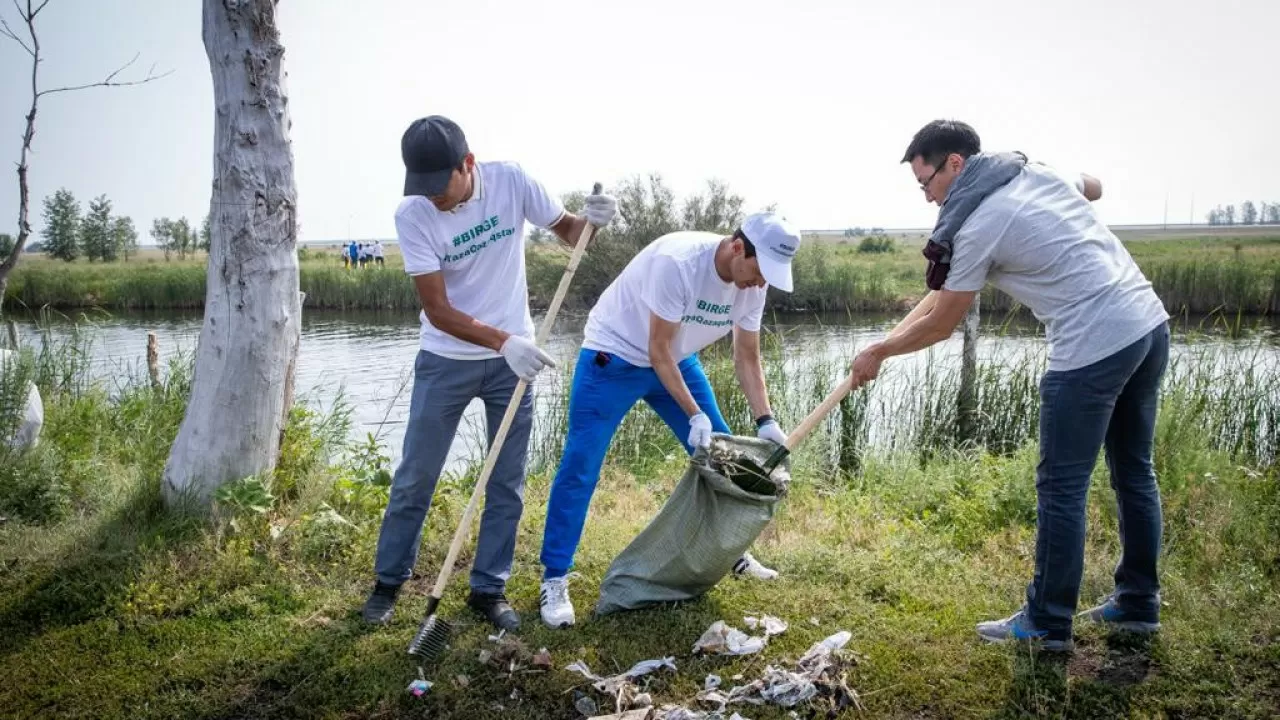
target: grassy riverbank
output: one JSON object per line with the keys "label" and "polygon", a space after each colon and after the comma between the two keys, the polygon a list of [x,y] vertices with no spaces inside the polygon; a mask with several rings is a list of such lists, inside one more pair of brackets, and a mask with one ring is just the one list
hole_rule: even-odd
{"label": "grassy riverbank", "polygon": [[[972,624],[1014,611],[1030,572],[1034,542],[1036,449],[1025,426],[1034,413],[1035,354],[983,368],[986,426],[995,452],[950,447],[928,429],[947,426],[948,378],[922,375],[897,397],[862,392],[794,457],[796,485],[754,551],[783,575],[772,583],[727,580],[705,598],[681,607],[592,620],[587,617],[607,563],[657,511],[684,466],[674,442],[648,410],[634,413],[611,453],[588,522],[572,591],[583,623],[571,631],[549,631],[537,622],[537,558],[549,480],[559,448],[540,448],[534,458],[509,595],[527,621],[519,636],[530,650],[549,649],[550,670],[481,664],[489,629],[471,622],[463,607],[465,572],[446,595],[445,613],[461,622],[452,650],[427,676],[437,684],[424,699],[404,691],[418,671],[403,653],[470,489],[471,476],[443,478],[424,535],[423,552],[403,608],[392,626],[372,631],[358,621],[386,491],[385,460],[377,446],[345,448],[345,413],[319,416],[300,406],[292,415],[281,469],[272,478],[231,488],[212,519],[166,515],[159,503],[159,476],[189,388],[188,364],[176,358],[158,388],[139,377],[108,387],[92,386],[73,344],[32,355],[23,367],[45,394],[46,424],[41,446],[29,455],[0,457],[0,708],[3,717],[194,718],[299,717],[576,718],[574,689],[593,695],[603,715],[613,704],[563,667],[579,659],[606,676],[644,659],[673,656],[678,669],[646,681],[656,703],[688,704],[712,672],[731,686],[758,677],[765,665],[793,662],[810,644],[840,630],[850,631],[848,680],[870,717],[1268,717],[1280,706],[1280,492],[1273,460],[1280,379],[1272,367],[1206,352],[1172,367],[1163,397],[1156,453],[1165,510],[1164,631],[1150,643],[1078,626],[1077,651],[1066,659],[978,643]],[[1113,495],[1100,465],[1091,494],[1083,603],[1105,595],[1118,552]],[[693,642],[716,619],[743,629],[742,616],[765,611],[791,623],[760,655],[727,660],[691,657]],[[777,347],[771,347],[768,373],[777,380],[779,413],[789,426],[813,405],[838,369],[801,357],[784,369]],[[732,422],[741,423],[741,399],[732,392],[727,357],[714,351],[704,359]],[[931,395],[939,414],[904,427],[895,409]],[[747,718],[783,718],[783,709],[735,706]],[[868,432],[896,440],[867,445]]]}
{"label": "grassy riverbank", "polygon": [[[1216,237],[1134,240],[1126,244],[1173,314],[1271,314],[1280,309],[1280,236]],[[104,265],[79,261],[69,264],[42,257],[26,258],[12,276],[5,302],[9,308],[59,308],[100,307],[118,309],[197,308],[204,304],[205,264],[202,258],[168,262],[146,253],[130,261]],[[851,242],[811,242],[802,248],[795,265],[795,290],[792,294],[771,293],[770,308],[776,311],[898,311],[924,293],[922,260],[918,247],[900,242],[895,253],[863,253]],[[303,250],[299,282],[307,297],[307,306],[314,309],[373,309],[415,312],[419,303],[396,252],[390,252],[385,267],[370,266],[362,270],[346,270],[335,251]],[[555,291],[568,256],[564,250],[542,246],[528,250],[528,274],[531,302],[535,308],[546,307]],[[571,287],[568,308],[584,309],[605,288],[621,258],[602,258],[597,264],[589,253]],[[995,313],[1011,309],[1010,298],[989,289],[984,296],[984,307]]]}

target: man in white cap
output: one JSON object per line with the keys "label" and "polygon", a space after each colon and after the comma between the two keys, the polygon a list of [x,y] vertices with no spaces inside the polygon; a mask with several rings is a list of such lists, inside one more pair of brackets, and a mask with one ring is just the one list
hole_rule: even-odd
{"label": "man in white cap", "polygon": [[[493,440],[520,378],[530,382],[553,360],[534,344],[534,327],[528,305],[523,233],[525,222],[549,230],[568,245],[576,242],[587,221],[601,228],[616,214],[616,199],[606,195],[588,195],[583,217],[573,215],[515,162],[476,162],[459,127],[446,117],[432,116],[414,121],[402,136],[402,158],[407,169],[403,197],[394,216],[406,273],[411,276],[422,304],[420,341],[402,459],[395,473],[380,532],[375,561],[376,584],[363,609],[363,619],[374,624],[388,623],[401,586],[411,575],[434,490],[464,409],[477,397],[485,402],[489,440]],[[505,597],[523,503],[527,450],[532,424],[532,392],[524,394],[488,484],[470,580],[469,606],[500,629],[517,630],[520,619]]]}
{"label": "man in white cap", "polygon": [[[772,416],[761,363],[759,334],[768,285],[790,293],[792,289],[791,263],[801,240],[798,230],[779,215],[769,212],[750,215],[732,236],[690,231],[674,232],[660,237],[640,252],[608,287],[590,313],[572,384],[566,445],[550,493],[541,558],[545,569],[540,602],[543,621],[552,628],[568,627],[576,621],[566,583],[607,449],[618,426],[636,402],[643,399],[666,423],[690,452],[709,446],[712,432],[730,433],[696,353],[732,331],[735,371],[756,422],[758,436],[782,444],[787,438]],[[734,567],[734,574],[769,579],[777,575],[746,553]]]}

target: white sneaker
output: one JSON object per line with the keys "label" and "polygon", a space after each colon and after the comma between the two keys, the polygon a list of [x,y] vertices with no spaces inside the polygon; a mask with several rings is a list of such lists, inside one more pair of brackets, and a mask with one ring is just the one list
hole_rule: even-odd
{"label": "white sneaker", "polygon": [[541,585],[540,600],[541,616],[545,624],[556,629],[572,626],[575,622],[575,616],[574,609],[568,594],[568,576],[544,580]]}
{"label": "white sneaker", "polygon": [[733,567],[733,574],[737,576],[749,576],[756,579],[765,580],[770,580],[774,579],[778,576],[778,572],[765,566],[758,561],[748,552],[744,552],[743,556],[737,561]]}

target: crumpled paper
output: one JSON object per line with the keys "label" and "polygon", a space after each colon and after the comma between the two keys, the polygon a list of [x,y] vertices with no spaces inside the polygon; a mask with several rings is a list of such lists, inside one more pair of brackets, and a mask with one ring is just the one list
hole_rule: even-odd
{"label": "crumpled paper", "polygon": [[693,650],[694,654],[723,655],[729,655],[733,656],[753,654],[761,651],[767,641],[765,637],[752,637],[733,627],[725,624],[724,621],[716,621],[704,633],[694,645]]}
{"label": "crumpled paper", "polygon": [[759,618],[748,616],[744,618],[744,622],[748,628],[753,630],[760,629],[764,630],[766,638],[781,634],[787,630],[789,626],[786,622],[776,617],[768,615],[764,615]]}
{"label": "crumpled paper", "polygon": [[716,706],[721,713],[727,705],[744,702],[756,705],[770,704],[790,708],[810,700],[820,693],[819,685],[839,692],[849,704],[858,705],[857,694],[845,685],[843,678],[828,677],[827,672],[838,664],[833,654],[845,646],[851,638],[850,632],[841,631],[813,644],[797,663],[795,670],[767,665],[761,677],[748,684],[734,687],[726,694],[716,689],[707,688],[697,696],[699,700]]}

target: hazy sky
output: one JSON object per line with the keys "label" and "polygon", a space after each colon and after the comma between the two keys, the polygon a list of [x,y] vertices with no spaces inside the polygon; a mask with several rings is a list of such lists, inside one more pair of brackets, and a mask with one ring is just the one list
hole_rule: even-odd
{"label": "hazy sky", "polygon": [[[516,159],[557,194],[656,171],[682,196],[717,176],[746,198],[749,210],[772,203],[807,230],[853,226],[926,227],[936,218],[900,157],[915,130],[937,116],[963,119],[978,128],[986,150],[1019,149],[1060,167],[1088,171],[1104,180],[1104,218],[1113,223],[1162,222],[1186,222],[1218,204],[1280,199],[1280,119],[1274,37],[1280,25],[1280,1],[1170,2],[1166,0],[1083,0],[1038,4],[1023,0],[790,2],[651,0],[641,2],[575,1],[280,0],[303,240],[394,235],[392,213],[401,196],[400,135],[412,118],[437,112],[460,122],[478,159]],[[138,51],[140,73],[152,64],[173,74],[151,85],[43,97],[31,165],[34,227],[39,232],[41,199],[64,185],[83,202],[106,192],[118,213],[132,215],[145,243],[153,217],[186,215],[197,225],[208,209],[212,162],[212,92],[197,0],[53,0],[39,18],[46,87],[97,80]],[[0,42],[0,158],[16,161],[29,97],[29,65],[21,48]],[[0,186],[0,232],[17,225],[17,180],[7,171]],[[8,2],[0,5],[11,25],[16,15]]]}

